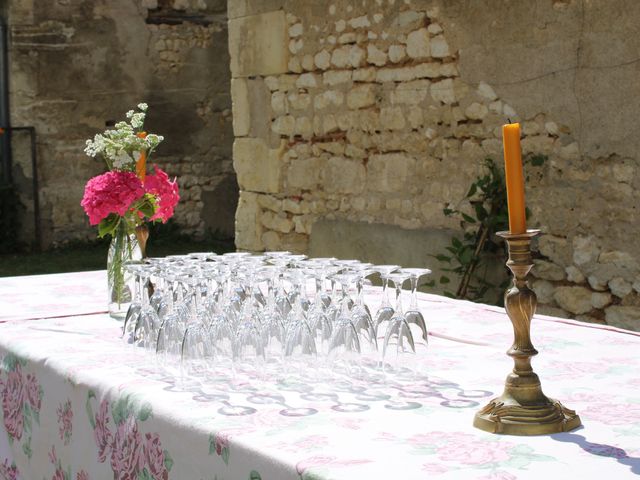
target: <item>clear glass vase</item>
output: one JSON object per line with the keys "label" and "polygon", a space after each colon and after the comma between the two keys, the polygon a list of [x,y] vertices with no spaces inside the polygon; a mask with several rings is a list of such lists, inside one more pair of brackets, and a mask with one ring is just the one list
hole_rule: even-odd
{"label": "clear glass vase", "polygon": [[128,231],[125,221],[120,221],[118,226],[115,231],[110,244],[107,261],[108,287],[108,310],[111,317],[119,320],[123,320],[133,299],[134,291],[134,276],[125,269],[126,262],[139,261],[143,258],[141,249],[135,232]]}

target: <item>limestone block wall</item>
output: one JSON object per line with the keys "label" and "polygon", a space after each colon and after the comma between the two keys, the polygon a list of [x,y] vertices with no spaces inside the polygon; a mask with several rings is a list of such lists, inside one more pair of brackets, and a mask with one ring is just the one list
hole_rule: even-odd
{"label": "limestone block wall", "polygon": [[[107,122],[124,119],[124,113],[143,100],[151,106],[145,128],[165,136],[165,141],[151,159],[173,176],[177,176],[181,191],[181,200],[174,217],[185,233],[200,235],[211,229],[232,236],[237,192],[231,157],[233,139],[229,85],[230,78],[227,36],[226,2],[219,0],[139,0],[40,2],[12,0],[6,3],[5,17],[9,27],[9,78],[11,121],[13,126],[34,126],[36,130],[42,222],[43,246],[84,238],[95,238],[95,228],[91,228],[80,204],[86,180],[104,170],[104,165],[87,157],[83,152],[85,140],[104,130]],[[21,194],[23,238],[28,243],[33,237],[31,182],[33,175],[30,162],[28,138],[19,132],[14,137],[13,176]]]}
{"label": "limestone block wall", "polygon": [[231,56],[234,142],[233,159],[241,192],[236,218],[236,246],[249,250],[282,249],[307,252],[315,223],[321,219],[391,225],[401,229],[456,229],[456,223],[443,215],[443,207],[469,208],[461,201],[486,156],[502,162],[500,126],[509,119],[522,122],[524,152],[549,156],[543,166],[527,168],[527,204],[533,214],[529,226],[542,228],[532,283],[540,302],[539,312],[632,328],[640,328],[640,275],[638,137],[628,119],[636,117],[640,101],[637,54],[640,41],[632,32],[640,18],[640,4],[626,1],[539,0],[528,2],[449,0],[378,0],[317,2],[309,0],[229,0],[229,45]]}

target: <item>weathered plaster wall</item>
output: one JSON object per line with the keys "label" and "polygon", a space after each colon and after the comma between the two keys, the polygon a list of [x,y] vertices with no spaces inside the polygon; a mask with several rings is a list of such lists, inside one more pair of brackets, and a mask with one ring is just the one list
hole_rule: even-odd
{"label": "weathered plaster wall", "polygon": [[[11,121],[14,126],[34,125],[36,129],[44,246],[76,238],[93,238],[95,234],[79,204],[87,179],[105,169],[102,163],[91,159],[83,153],[85,140],[104,130],[106,121],[124,119],[124,113],[142,100],[151,105],[146,128],[165,136],[165,141],[151,159],[178,179],[182,198],[174,216],[186,233],[201,235],[208,229],[232,235],[237,195],[237,186],[231,162],[232,143],[226,5],[222,0],[84,0],[50,1],[9,0],[8,5]],[[28,143],[18,138],[14,145],[14,177],[20,182],[23,203],[31,209],[29,183],[32,173],[28,160]],[[32,236],[30,210],[23,215],[25,240]]]}
{"label": "weathered plaster wall", "polygon": [[[284,249],[307,251],[320,220],[339,220],[341,235],[334,241],[348,244],[345,222],[383,224],[400,229],[454,229],[458,226],[441,212],[445,206],[459,204],[487,155],[501,162],[501,126],[508,118],[523,123],[523,152],[549,155],[544,166],[527,169],[527,203],[533,213],[530,224],[543,230],[532,283],[539,296],[540,312],[640,329],[640,275],[638,137],[634,122],[639,106],[640,3],[630,0],[541,0],[522,2],[499,0],[378,0],[317,2],[309,0],[228,0],[235,143],[233,157],[241,192],[236,218],[236,244],[247,250]],[[430,253],[431,244],[421,246]]]}

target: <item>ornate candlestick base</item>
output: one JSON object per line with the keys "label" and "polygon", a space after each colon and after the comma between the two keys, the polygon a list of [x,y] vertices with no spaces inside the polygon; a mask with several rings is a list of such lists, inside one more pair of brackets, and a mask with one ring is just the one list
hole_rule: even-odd
{"label": "ornate candlestick base", "polygon": [[530,248],[531,240],[540,230],[530,230],[522,234],[513,234],[499,231],[498,235],[506,239],[508,244],[509,258],[507,265],[514,275],[514,284],[505,294],[505,308],[514,328],[514,342],[507,354],[514,359],[514,369],[507,377],[503,394],[493,400],[475,415],[474,426],[487,432],[514,435],[538,435],[570,431],[582,425],[579,416],[573,411],[566,408],[559,402],[545,396],[542,391],[540,380],[531,367],[531,357],[538,353],[533,346],[530,339],[530,326],[537,302],[536,294],[527,286],[526,278],[533,265]]}

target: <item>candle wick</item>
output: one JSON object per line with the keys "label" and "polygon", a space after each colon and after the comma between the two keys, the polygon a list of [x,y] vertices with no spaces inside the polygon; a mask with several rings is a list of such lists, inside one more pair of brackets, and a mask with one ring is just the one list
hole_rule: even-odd
{"label": "candle wick", "polygon": [[508,119],[508,123],[511,124],[512,123],[509,117]]}

